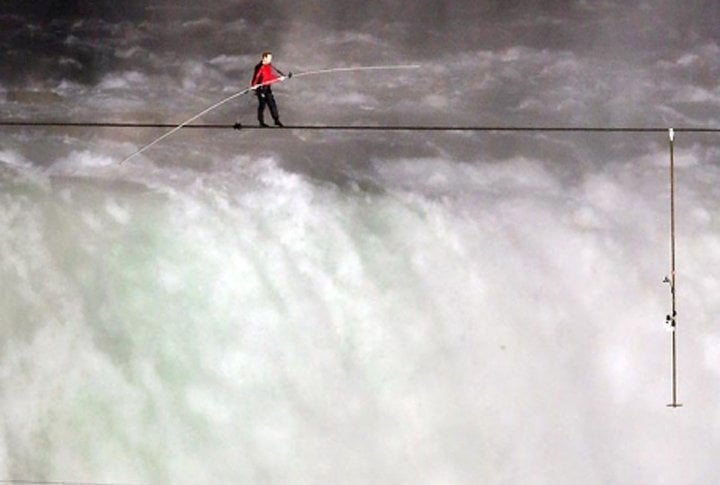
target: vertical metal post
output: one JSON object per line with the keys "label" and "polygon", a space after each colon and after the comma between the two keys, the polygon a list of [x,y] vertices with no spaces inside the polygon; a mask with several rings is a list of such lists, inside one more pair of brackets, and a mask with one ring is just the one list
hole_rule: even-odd
{"label": "vertical metal post", "polygon": [[670,188],[670,254],[671,258],[670,265],[671,270],[669,279],[665,280],[670,284],[671,298],[671,312],[666,318],[666,323],[670,325],[672,337],[671,346],[672,380],[672,402],[666,406],[675,408],[683,406],[678,402],[677,395],[677,347],[676,332],[677,328],[676,285],[676,240],[675,236],[676,232],[675,221],[675,181],[674,158],[674,129],[669,128],[669,140],[670,162],[669,170]]}

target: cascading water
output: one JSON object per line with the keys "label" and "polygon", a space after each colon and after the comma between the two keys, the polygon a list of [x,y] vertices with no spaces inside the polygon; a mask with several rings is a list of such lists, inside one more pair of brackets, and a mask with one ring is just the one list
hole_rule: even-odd
{"label": "cascading water", "polygon": [[[73,152],[42,169],[13,150],[0,151],[0,330],[3,344],[0,356],[0,478],[135,483],[602,483],[622,475],[637,483],[651,483],[659,470],[638,460],[630,471],[618,456],[668,453],[664,439],[695,443],[691,428],[653,426],[665,412],[667,368],[662,320],[667,295],[660,282],[666,255],[665,155],[660,151],[652,157],[597,167],[574,179],[537,160],[518,158],[499,163],[441,159],[375,159],[358,179],[335,185],[288,169],[274,155],[212,158],[204,171],[150,163],[118,166],[94,151]],[[692,164],[683,171],[685,216],[681,252],[686,292],[716,285],[720,242],[712,205],[719,197],[713,184],[690,184]],[[701,392],[703,375],[717,377],[717,364],[688,357],[712,353],[717,341],[693,339],[686,330],[685,395]],[[708,325],[718,300],[687,297],[684,310],[698,331]],[[712,456],[699,454],[692,478],[712,476]],[[718,171],[706,166],[705,179],[718,180]],[[662,471],[672,478],[681,473],[669,468]]]}
{"label": "cascading water", "polygon": [[[717,451],[720,447],[720,222],[718,11],[705,2],[540,2],[278,1],[69,2],[3,2],[0,25],[0,482],[168,484],[720,484]],[[257,123],[255,96],[242,96],[261,53],[270,48],[281,71],[305,72],[273,90],[286,126],[314,126],[315,130],[233,130],[220,128]],[[667,131],[675,127],[678,396],[683,407],[671,410],[670,339],[664,320],[671,309],[666,277],[671,275]],[[459,126],[599,128],[598,132],[401,131],[325,129],[352,126]],[[217,128],[164,131],[198,118]]]}

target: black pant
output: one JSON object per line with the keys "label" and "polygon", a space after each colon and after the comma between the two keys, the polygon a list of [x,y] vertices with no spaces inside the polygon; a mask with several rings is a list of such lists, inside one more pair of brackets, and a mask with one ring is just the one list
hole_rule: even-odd
{"label": "black pant", "polygon": [[266,86],[257,88],[256,93],[259,102],[257,114],[259,123],[264,123],[264,114],[265,106],[267,105],[275,122],[279,122],[279,116],[277,106],[272,92],[270,88]]}

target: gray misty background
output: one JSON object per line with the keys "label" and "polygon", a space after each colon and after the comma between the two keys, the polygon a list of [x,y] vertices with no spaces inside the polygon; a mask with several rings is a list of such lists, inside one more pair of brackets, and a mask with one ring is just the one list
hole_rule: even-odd
{"label": "gray misty background", "polygon": [[[301,4],[278,2],[175,2],[171,3],[48,1],[40,2],[5,2],[2,21],[2,83],[12,101],[15,89],[49,90],[44,99],[49,102],[64,94],[73,100],[70,113],[57,103],[42,107],[42,115],[88,114],[92,119],[177,122],[245,86],[261,50],[274,49],[276,66],[295,72],[333,66],[422,63],[420,72],[304,79],[294,88],[278,88],[283,119],[291,123],[385,123],[518,125],[539,126],[711,126],[718,115],[713,95],[717,77],[716,55],[718,6],[712,2],[641,2],[630,7],[619,2],[308,2]],[[240,121],[254,123],[254,99],[247,97],[210,115],[206,121]],[[531,154],[554,148],[538,146],[533,140],[507,142],[483,139],[483,148],[505,158],[510,151]],[[647,151],[640,140],[619,140],[609,146],[606,139],[584,141],[582,150],[621,148],[624,153]],[[469,139],[445,148],[465,157],[479,148]],[[14,117],[28,116],[27,106],[6,106],[7,114]],[[100,97],[114,99],[117,104],[97,108]],[[332,160],[336,153],[322,150]]]}
{"label": "gray misty background", "polygon": [[[305,132],[300,130],[182,131],[121,167],[117,162],[163,133],[140,129],[4,128],[0,132],[0,339],[0,479],[130,483],[717,483],[720,479],[720,330],[720,148],[716,134],[680,133],[677,140],[680,379],[681,409],[670,410],[669,334],[662,325],[670,300],[662,279],[668,271],[668,143],[666,134]],[[720,3],[707,1],[265,1],[0,1],[0,97],[3,120],[125,121],[177,123],[247,86],[261,51],[272,50],[277,68],[295,72],[338,67],[418,63],[420,70],[338,73],[293,79],[273,89],[285,124],[316,124],[676,127],[720,127]],[[255,99],[248,94],[210,113],[200,121],[255,124]]]}

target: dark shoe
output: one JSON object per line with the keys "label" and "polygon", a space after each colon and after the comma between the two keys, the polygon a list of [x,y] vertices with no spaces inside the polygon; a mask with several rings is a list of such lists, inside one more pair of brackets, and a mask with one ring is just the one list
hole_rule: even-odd
{"label": "dark shoe", "polygon": [[239,130],[242,129],[242,124],[238,122],[233,125],[233,129]]}
{"label": "dark shoe", "polygon": [[281,120],[275,120],[274,122],[275,126],[281,127],[285,127],[284,126],[280,121]]}
{"label": "dark shoe", "polygon": [[268,125],[267,124],[263,122],[259,122],[259,126],[263,128],[267,128],[270,126]]}

